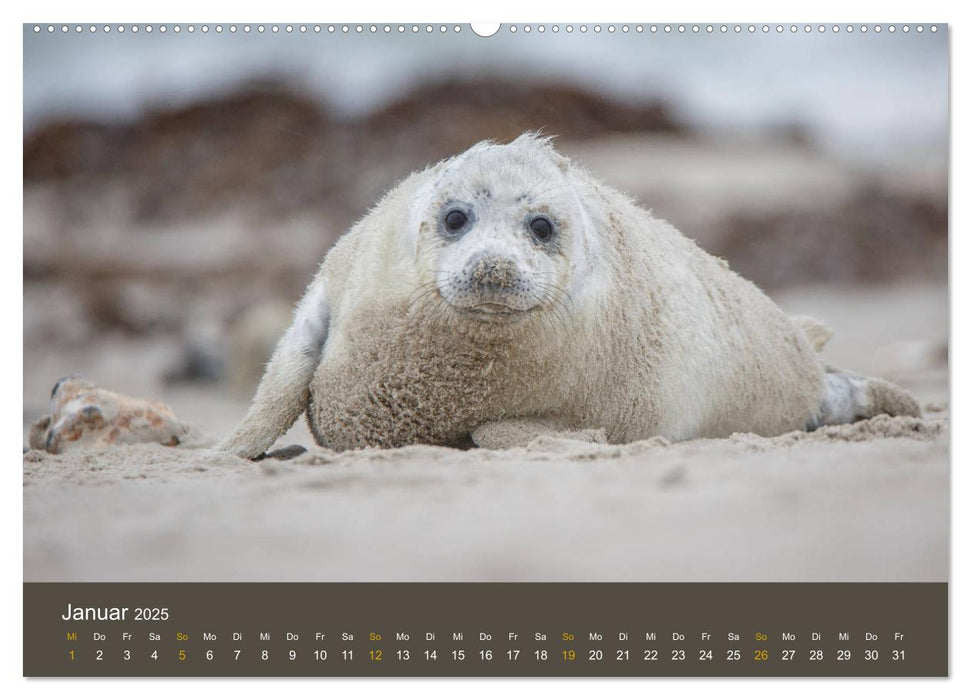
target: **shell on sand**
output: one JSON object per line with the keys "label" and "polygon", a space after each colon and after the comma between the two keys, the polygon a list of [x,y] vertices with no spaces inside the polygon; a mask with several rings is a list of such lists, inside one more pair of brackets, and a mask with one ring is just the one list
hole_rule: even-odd
{"label": "shell on sand", "polygon": [[180,445],[191,429],[178,419],[171,408],[160,402],[130,397],[107,390],[79,377],[68,377],[58,382],[52,391],[50,412],[33,423],[30,430],[29,447],[56,454],[75,450],[82,447],[95,448],[113,445],[152,442],[170,446]]}

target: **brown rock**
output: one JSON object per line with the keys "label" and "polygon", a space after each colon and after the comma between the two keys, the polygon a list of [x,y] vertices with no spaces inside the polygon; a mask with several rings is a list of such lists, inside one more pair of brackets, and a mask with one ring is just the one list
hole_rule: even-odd
{"label": "brown rock", "polygon": [[181,422],[167,405],[154,401],[130,397],[103,389],[88,381],[78,377],[68,377],[59,381],[52,391],[51,414],[41,417],[31,426],[29,438],[30,447],[56,454],[82,447],[105,447],[116,444],[155,442],[169,446],[179,445],[190,432],[190,427]]}

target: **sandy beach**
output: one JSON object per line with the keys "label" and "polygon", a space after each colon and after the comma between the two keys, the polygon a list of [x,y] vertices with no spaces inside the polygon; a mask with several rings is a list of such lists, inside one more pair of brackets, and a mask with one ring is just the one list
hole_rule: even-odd
{"label": "sandy beach", "polygon": [[[314,447],[302,421],[278,443],[311,446],[310,452],[289,462],[249,462],[213,453],[203,447],[140,445],[56,455],[33,450],[24,454],[24,580],[127,581],[930,581],[947,579],[950,518],[946,287],[917,283],[876,289],[802,288],[776,296],[784,310],[823,317],[837,331],[825,358],[842,367],[887,377],[914,391],[924,409],[924,419],[879,417],[852,425],[769,438],[747,435],[670,444],[660,438],[621,446],[592,445],[570,440],[540,439],[525,449],[498,451],[417,447],[337,453]],[[231,395],[217,387],[164,388],[151,382],[145,366],[166,362],[167,348],[106,340],[115,345],[72,357],[73,368],[119,391],[162,398],[207,435],[217,437],[243,415],[248,397]],[[61,356],[38,349],[25,374],[25,426],[42,411]]]}

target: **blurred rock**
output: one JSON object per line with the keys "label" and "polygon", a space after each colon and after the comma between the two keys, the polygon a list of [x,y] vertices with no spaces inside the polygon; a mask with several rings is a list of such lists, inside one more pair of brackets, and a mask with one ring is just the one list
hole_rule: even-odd
{"label": "blurred rock", "polygon": [[184,107],[151,113],[135,123],[110,126],[77,122],[62,122],[49,125],[31,134],[24,144],[24,180],[28,183],[57,180],[74,189],[86,189],[108,182],[123,182],[130,192],[135,220],[153,220],[175,218],[210,210],[225,203],[264,196],[268,189],[286,193],[287,189],[278,187],[278,179],[298,179],[288,174],[292,163],[301,159],[310,150],[325,148],[330,128],[330,119],[315,102],[272,86],[256,85],[234,94]]}
{"label": "blurred rock", "polygon": [[203,309],[196,309],[188,313],[182,335],[184,339],[178,358],[164,373],[163,380],[166,385],[205,383],[214,383],[224,379],[226,363],[225,359],[227,343],[224,325],[215,315]]}
{"label": "blurred rock", "polygon": [[806,144],[786,139],[746,140],[695,136],[626,134],[586,142],[561,144],[562,150],[604,181],[636,198],[640,204],[673,223],[691,237],[703,237],[705,243],[714,242],[719,226],[727,219],[743,216],[759,219],[782,216],[798,211],[832,210],[850,200],[862,184],[860,175]]}
{"label": "blurred rock", "polygon": [[188,321],[183,345],[177,361],[165,373],[163,379],[166,385],[223,382],[235,396],[250,396],[255,389],[278,341],[290,324],[292,316],[292,306],[283,300],[273,298],[244,306],[226,323],[212,317],[204,318],[196,317]]}
{"label": "blurred rock", "polygon": [[[30,133],[24,144],[24,179],[27,184],[58,182],[64,192],[63,205],[75,212],[116,182],[127,189],[133,220],[143,222],[177,219],[210,212],[233,203],[258,201],[266,213],[274,215],[297,208],[326,207],[353,218],[382,190],[414,168],[462,150],[481,139],[509,140],[523,131],[539,129],[567,138],[582,139],[623,132],[685,131],[661,102],[628,103],[565,85],[516,83],[482,79],[465,81],[450,81],[422,86],[371,116],[352,121],[337,120],[321,105],[274,83],[251,84],[238,92],[180,108],[158,111],[130,124],[105,125],[82,122],[57,122]],[[363,186],[367,201],[351,198],[352,210],[343,210],[349,194]]]}
{"label": "blurred rock", "polygon": [[898,171],[891,177],[852,166],[793,140],[755,142],[739,140],[627,135],[565,146],[563,150],[600,177],[628,193],[711,252],[728,260],[734,270],[767,289],[812,282],[871,283],[911,278],[947,279],[947,178],[921,164],[909,178]]}
{"label": "blurred rock", "polygon": [[41,417],[30,428],[29,447],[57,454],[84,447],[102,448],[117,444],[154,442],[169,446],[179,445],[191,432],[190,427],[180,422],[169,407],[157,402],[129,397],[100,388],[88,381],[78,377],[68,377],[59,381],[54,387],[51,398],[51,414]]}
{"label": "blurred rock", "polygon": [[163,376],[163,381],[169,385],[189,383],[216,383],[224,377],[224,358],[207,346],[189,345],[184,351],[175,365],[166,371]]}
{"label": "blurred rock", "polygon": [[867,283],[914,278],[946,280],[948,263],[947,230],[947,204],[900,195],[894,196],[882,189],[863,187],[849,200],[836,207],[810,211],[795,211],[770,217],[738,216],[723,222],[723,233],[709,251],[729,260],[737,272],[767,288],[777,288],[798,283],[823,280],[828,282]]}
{"label": "blurred rock", "polygon": [[639,103],[632,103],[606,97],[567,84],[542,84],[481,78],[461,80],[454,79],[420,86],[367,118],[361,126],[386,151],[414,151],[419,143],[425,151],[425,160],[436,160],[464,150],[477,141],[487,138],[502,142],[512,140],[525,131],[539,130],[566,140],[587,140],[614,134],[688,133],[687,127],[675,119],[665,104],[658,100]]}
{"label": "blurred rock", "polygon": [[266,364],[271,357],[277,343],[291,323],[293,310],[292,306],[279,300],[267,300],[245,310],[232,324],[227,332],[229,340],[226,351],[227,367],[226,377],[229,385],[237,394],[251,394],[255,389],[264,372]]}
{"label": "blurred rock", "polygon": [[880,369],[882,375],[893,376],[940,368],[946,368],[948,364],[948,345],[944,342],[924,340],[911,340],[891,343],[877,348],[874,354],[874,365]]}

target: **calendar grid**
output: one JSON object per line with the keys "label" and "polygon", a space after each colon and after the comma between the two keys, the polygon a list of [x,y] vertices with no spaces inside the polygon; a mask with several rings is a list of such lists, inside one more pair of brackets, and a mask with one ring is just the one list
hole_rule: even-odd
{"label": "calendar grid", "polygon": [[943,676],[947,675],[947,583],[806,584],[752,583],[683,584],[641,583],[360,583],[116,584],[25,583],[25,676]]}

